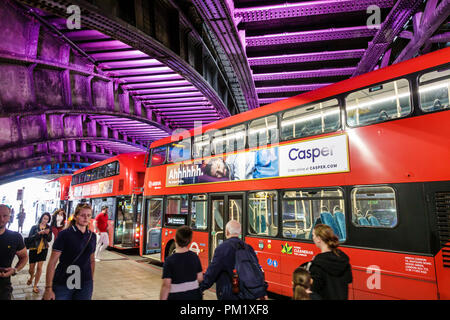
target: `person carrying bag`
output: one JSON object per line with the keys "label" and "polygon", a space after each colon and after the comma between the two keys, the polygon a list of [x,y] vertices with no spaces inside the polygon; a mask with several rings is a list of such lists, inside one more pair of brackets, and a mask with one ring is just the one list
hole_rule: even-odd
{"label": "person carrying bag", "polygon": [[[95,260],[96,238],[88,228],[92,215],[92,209],[90,205],[86,204],[79,204],[76,209],[72,220],[68,228],[60,232],[53,245],[52,253],[47,267],[46,284],[46,289],[43,298],[45,300],[91,300],[93,291],[93,279],[95,267]],[[58,267],[56,266],[59,259]]]}

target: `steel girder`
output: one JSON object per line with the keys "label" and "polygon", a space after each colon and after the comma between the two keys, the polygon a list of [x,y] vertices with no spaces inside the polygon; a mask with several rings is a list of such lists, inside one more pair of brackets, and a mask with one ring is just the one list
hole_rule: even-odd
{"label": "steel girder", "polygon": [[57,167],[59,162],[90,163],[124,152],[145,151],[152,141],[168,136],[172,131],[158,114],[145,106],[139,99],[134,99],[127,90],[117,85],[117,80],[99,69],[89,58],[73,48],[68,42],[54,35],[54,30],[48,28],[35,19],[31,18],[11,1],[5,1],[0,9],[0,24],[4,31],[0,36],[0,180],[2,175],[8,175],[9,179],[14,179],[14,171],[38,172],[42,171],[34,168],[50,165]]}
{"label": "steel girder", "polygon": [[[202,31],[198,31],[198,25],[193,25],[180,9],[176,7],[175,2],[166,1],[146,2],[140,2],[131,3],[128,7],[133,7],[132,19],[128,19],[126,24],[120,17],[121,13],[117,6],[109,1],[94,1],[95,5],[85,1],[38,1],[29,0],[20,2],[39,8],[64,19],[68,16],[65,9],[70,5],[78,5],[83,10],[82,21],[83,28],[101,33],[101,38],[94,40],[107,43],[110,47],[95,47],[87,37],[88,44],[79,43],[73,38],[78,36],[77,31],[71,32],[67,30],[61,30],[66,35],[93,59],[99,63],[99,67],[116,73],[115,67],[104,65],[109,62],[132,61],[155,59],[170,69],[166,75],[162,74],[135,75],[129,76],[131,71],[127,70],[128,75],[114,75],[126,89],[128,84],[147,83],[169,80],[177,81],[185,80],[198,89],[215,109],[219,118],[223,118],[237,112],[232,94],[228,89],[224,89],[228,82],[217,69],[214,58],[204,40]],[[103,41],[105,36],[121,43]],[[167,122],[171,122],[177,127],[169,117],[162,117]],[[151,101],[145,105],[151,108]],[[159,23],[167,28],[161,27]]]}
{"label": "steel girder", "polygon": [[36,162],[27,164],[28,163],[22,163],[18,165],[16,170],[2,174],[0,178],[0,185],[19,180],[39,176],[57,175],[59,176],[64,175],[68,175],[72,174],[76,171],[89,165],[91,163],[67,162],[49,163],[46,160],[44,165],[37,165],[40,164]]}

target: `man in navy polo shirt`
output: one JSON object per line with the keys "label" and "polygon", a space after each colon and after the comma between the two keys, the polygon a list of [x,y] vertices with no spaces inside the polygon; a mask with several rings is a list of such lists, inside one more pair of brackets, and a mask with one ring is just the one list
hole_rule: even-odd
{"label": "man in navy polo shirt", "polygon": [[[93,280],[95,265],[96,236],[88,228],[92,215],[92,208],[87,204],[79,204],[76,209],[72,220],[68,228],[60,232],[53,245],[52,253],[47,267],[46,278],[46,287],[43,298],[46,300],[91,300],[93,291]],[[54,269],[59,258],[59,265]]]}
{"label": "man in navy polo shirt", "polygon": [[[7,229],[5,225],[9,224],[11,211],[6,205],[0,203],[0,300],[11,300],[12,292],[12,288],[10,278],[15,275],[28,263],[28,257],[27,250],[25,247],[23,238],[19,233]],[[18,255],[19,260],[15,268],[11,267],[15,255]]]}

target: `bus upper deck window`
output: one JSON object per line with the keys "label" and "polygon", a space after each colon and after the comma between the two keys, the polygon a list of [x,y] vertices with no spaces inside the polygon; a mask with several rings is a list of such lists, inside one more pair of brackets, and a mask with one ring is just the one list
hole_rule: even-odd
{"label": "bus upper deck window", "polygon": [[450,69],[444,69],[427,73],[420,76],[419,81],[419,85],[420,107],[424,112],[428,112],[447,109],[449,108],[450,79]]}
{"label": "bus upper deck window", "polygon": [[168,162],[170,163],[183,161],[192,159],[191,158],[191,140],[192,139],[189,138],[176,142],[171,143],[168,147]]}
{"label": "bus upper deck window", "polygon": [[199,158],[206,157],[211,155],[211,149],[210,138],[208,134],[202,134],[204,135],[195,136],[194,138],[193,153],[193,157],[195,158]]}
{"label": "bus upper deck window", "polygon": [[110,163],[106,165],[106,177],[108,177],[116,175],[118,172],[118,162],[116,161],[111,163]]}
{"label": "bus upper deck window", "polygon": [[165,163],[166,157],[166,146],[162,146],[160,147],[156,147],[152,149],[151,156],[151,166],[156,166]]}
{"label": "bus upper deck window", "polygon": [[233,152],[239,150],[245,149],[245,125],[241,125],[236,126],[222,130],[216,130],[212,133],[211,152],[216,155],[228,152]]}
{"label": "bus upper deck window", "polygon": [[210,133],[211,135],[211,153],[215,155],[223,154],[225,151],[225,140],[224,133],[225,135],[225,130],[214,130]]}
{"label": "bus upper deck window", "polygon": [[410,114],[412,109],[411,104],[409,82],[405,79],[398,80],[376,85],[372,87],[360,90],[349,94],[345,99],[346,103],[347,122],[349,126],[362,126],[386,121],[392,119],[404,117]]}
{"label": "bus upper deck window", "polygon": [[281,132],[282,140],[287,140],[336,131],[340,128],[340,111],[338,101],[337,99],[332,99],[327,101],[321,102],[313,105],[303,106],[288,111],[283,113],[281,123]]}
{"label": "bus upper deck window", "polygon": [[233,152],[239,150],[241,150],[245,148],[246,136],[246,129],[244,124],[236,126],[226,129],[225,143],[226,145],[226,152]]}
{"label": "bus upper deck window", "polygon": [[249,127],[248,132],[249,146],[250,148],[255,147],[264,146],[275,143],[279,142],[278,133],[278,124],[277,117],[274,115],[251,121]]}

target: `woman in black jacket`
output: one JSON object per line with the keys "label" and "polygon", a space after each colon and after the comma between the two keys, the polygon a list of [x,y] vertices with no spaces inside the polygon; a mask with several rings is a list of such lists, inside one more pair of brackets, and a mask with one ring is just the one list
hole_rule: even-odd
{"label": "woman in black jacket", "polygon": [[[34,279],[33,293],[39,293],[39,290],[37,286],[41,276],[43,264],[46,259],[48,251],[49,243],[52,239],[52,233],[49,224],[51,217],[49,213],[45,212],[41,217],[38,224],[32,227],[29,234],[29,238],[33,239],[33,245],[29,249],[29,271],[30,277],[27,282],[27,285],[31,285]],[[37,263],[37,269],[35,274],[35,267]]]}
{"label": "woman in black jacket", "polygon": [[351,266],[349,262],[349,257],[342,251],[338,249],[339,243],[338,237],[334,233],[330,226],[323,224],[317,224],[313,230],[313,240],[315,244],[321,251],[313,260],[309,268],[313,282],[311,290],[320,295],[323,300],[348,300],[348,286],[352,281],[352,275]]}

